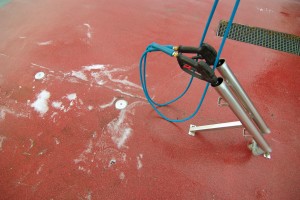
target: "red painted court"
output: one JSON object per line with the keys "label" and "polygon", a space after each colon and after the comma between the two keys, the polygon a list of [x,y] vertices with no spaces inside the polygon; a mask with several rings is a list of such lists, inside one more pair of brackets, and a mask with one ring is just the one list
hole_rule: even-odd
{"label": "red painted court", "polygon": [[[198,133],[193,137],[188,135],[189,124],[202,125],[238,120],[229,108],[217,106],[218,93],[210,88],[200,112],[190,121],[176,124],[168,122],[158,117],[144,97],[139,78],[139,59],[148,44],[153,43],[198,46],[213,1],[179,0],[152,1],[122,0],[34,1],[14,0],[10,1],[0,0],[0,200],[39,199],[189,199],[233,200],[244,199],[295,200],[300,198],[300,135],[300,80],[300,57],[295,55],[232,40],[228,40],[222,54],[249,95],[271,130],[271,134],[264,136],[273,150],[270,161],[262,156],[253,156],[247,145],[240,128]],[[248,0],[241,3],[234,22],[300,36],[300,2],[296,0]],[[184,90],[190,77],[178,67],[176,59],[154,52],[148,59],[147,82],[150,94],[157,102],[164,102],[174,98]],[[204,81],[196,80],[185,97],[171,106],[159,109],[168,116],[175,119],[186,117],[195,110],[205,86]],[[205,41],[217,49],[222,39],[215,34],[220,20],[228,20],[234,1],[226,0],[220,2]]]}

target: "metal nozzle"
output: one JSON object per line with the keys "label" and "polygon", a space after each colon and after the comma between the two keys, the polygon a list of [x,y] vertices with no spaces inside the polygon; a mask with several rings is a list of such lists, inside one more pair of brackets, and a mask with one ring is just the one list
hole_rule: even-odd
{"label": "metal nozzle", "polygon": [[179,47],[180,46],[173,46],[173,50],[178,51]]}

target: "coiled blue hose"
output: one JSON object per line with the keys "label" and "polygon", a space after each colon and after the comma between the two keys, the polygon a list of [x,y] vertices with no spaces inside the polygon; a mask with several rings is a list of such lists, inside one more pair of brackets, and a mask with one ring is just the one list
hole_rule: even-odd
{"label": "coiled blue hose", "polygon": [[[186,88],[179,96],[172,100],[161,104],[154,101],[149,95],[147,88],[146,75],[147,57],[148,53],[156,51],[160,51],[170,56],[174,56],[175,52],[172,45],[160,45],[156,43],[153,43],[148,46],[143,54],[142,54],[139,65],[140,71],[140,79],[142,87],[144,93],[146,98],[154,110],[164,119],[171,122],[184,122],[189,120],[193,118],[199,111],[202,105],[208,90],[210,84],[208,82],[206,85],[199,103],[194,112],[188,117],[181,119],[171,119],[167,117],[162,113],[158,110],[156,106],[166,106],[170,104],[175,102],[184,96],[189,89],[193,81],[193,75],[191,78]],[[217,66],[219,60],[227,38],[234,18],[238,8],[240,0],[236,0],[236,2],[232,12],[226,29],[213,67],[214,71]],[[204,30],[202,37],[200,41],[200,48],[204,41],[209,27],[219,1],[220,0],[215,0]]]}

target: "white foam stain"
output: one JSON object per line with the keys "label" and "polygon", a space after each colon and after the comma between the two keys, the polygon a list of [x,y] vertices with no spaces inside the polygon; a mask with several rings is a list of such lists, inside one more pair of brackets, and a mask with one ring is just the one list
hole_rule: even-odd
{"label": "white foam stain", "polygon": [[48,104],[48,103],[50,96],[50,92],[46,91],[47,90],[43,90],[39,93],[41,94],[38,94],[37,99],[34,103],[31,104],[31,108],[32,106],[36,112],[40,113],[41,118],[49,109]]}
{"label": "white foam stain", "polygon": [[122,80],[118,79],[114,79],[111,77],[108,78],[113,82],[118,83],[120,83],[124,85],[134,87],[138,89],[142,89],[142,87],[138,85],[127,80],[127,78],[126,78]]}
{"label": "white foam stain", "polygon": [[41,172],[44,165],[43,163],[42,166],[41,164],[36,173],[37,175],[41,173],[39,172]]}
{"label": "white foam stain", "polygon": [[88,66],[83,66],[83,70],[85,71],[98,70],[104,70],[105,69],[105,65],[101,64],[96,64]]}
{"label": "white foam stain", "polygon": [[140,86],[127,80],[129,78],[125,77],[125,79],[116,79],[112,77],[112,73],[114,72],[123,71],[122,69],[114,68],[116,69],[108,70],[103,70],[99,72],[94,72],[93,71],[92,76],[97,78],[105,76],[106,77],[112,82],[117,83],[119,83],[126,86],[134,87],[138,89],[143,89]]}
{"label": "white foam stain", "polygon": [[132,129],[130,127],[130,123],[128,122],[126,122],[126,118],[129,113],[134,114],[134,107],[142,103],[138,101],[139,102],[135,102],[129,105],[124,109],[120,111],[119,116],[111,121],[107,126],[108,130],[111,135],[111,137],[112,141],[116,144],[119,149],[123,147],[124,147],[125,142],[126,142],[132,133]]}
{"label": "white foam stain", "polygon": [[143,156],[142,157],[140,153],[140,156],[137,156],[137,168],[138,170],[142,168],[143,166],[142,161],[141,160]]}
{"label": "white foam stain", "polygon": [[106,104],[105,104],[98,106],[102,109],[112,106],[117,99],[118,98],[114,97],[111,102],[110,102]]}
{"label": "white foam stain", "polygon": [[87,195],[85,197],[86,200],[92,200],[92,192],[89,191]]}
{"label": "white foam stain", "polygon": [[88,31],[87,29],[87,36],[90,40],[92,37],[91,28],[90,24],[86,23],[82,24],[87,27]]}
{"label": "white foam stain", "polygon": [[268,14],[275,12],[271,9],[267,8],[261,8],[257,7],[257,11],[258,10],[261,12],[265,12],[270,13]]}
{"label": "white foam stain", "polygon": [[123,180],[125,179],[125,175],[124,172],[121,172],[119,176],[120,179]]}
{"label": "white foam stain", "polygon": [[142,99],[143,99],[147,100],[143,97],[137,96],[127,92],[125,92],[119,89],[109,88],[116,92],[120,93],[127,96],[134,97],[134,98],[138,97]]}
{"label": "white foam stain", "polygon": [[87,76],[83,73],[85,72],[79,71],[72,71],[71,76],[73,76],[79,79],[86,81],[88,81]]}
{"label": "white foam stain", "polygon": [[36,43],[40,46],[44,46],[52,44],[54,42],[52,40],[48,40],[50,41],[40,42]]}
{"label": "white foam stain", "polygon": [[80,167],[79,165],[78,170],[85,172],[89,174],[91,173],[91,170],[87,170],[87,169],[81,166]]}
{"label": "white foam stain", "polygon": [[5,110],[1,108],[0,113],[0,120],[4,120],[6,115],[6,111]]}
{"label": "white foam stain", "polygon": [[76,100],[77,96],[77,94],[75,93],[71,93],[73,94],[68,94],[67,97],[67,99],[71,101]]}
{"label": "white foam stain", "polygon": [[64,109],[64,105],[63,107],[62,102],[58,101],[53,101],[55,102],[51,102],[53,103],[51,104],[53,108],[60,109],[58,110],[63,110]]}
{"label": "white foam stain", "polygon": [[[92,87],[94,81],[98,86],[103,86],[114,91],[124,95],[136,98],[138,98],[146,100],[145,98],[128,92],[128,90],[133,90],[135,89],[142,90],[142,89],[139,85],[129,81],[127,76],[123,78],[117,77],[119,78],[113,77],[114,73],[128,71],[127,69],[121,68],[114,68],[110,69],[111,67],[110,65],[96,64],[86,66],[82,66],[82,70],[76,71],[72,71],[68,73],[64,73],[60,72],[64,75],[64,78],[68,76],[68,81],[74,83],[80,83],[76,80],[80,80],[89,81],[90,83],[90,87]],[[91,81],[89,78],[92,77]]]}
{"label": "white foam stain", "polygon": [[59,142],[58,138],[54,138],[55,142],[56,145],[60,144],[60,140]]}
{"label": "white foam stain", "polygon": [[87,155],[91,153],[93,148],[93,144],[92,140],[89,140],[89,142],[86,149],[82,152],[78,158],[74,159],[75,164],[77,164],[81,162],[85,162],[84,163],[88,160]]}
{"label": "white foam stain", "polygon": [[0,106],[0,121],[4,120],[6,118],[6,114],[8,113],[13,115],[17,117],[21,117],[26,118],[30,117],[30,115],[31,114],[20,111],[17,112],[10,109],[6,107],[2,106]]}
{"label": "white foam stain", "polygon": [[97,84],[101,86],[105,84],[107,81],[105,81],[100,77],[99,73],[95,72],[92,72],[91,75],[95,80]]}
{"label": "white foam stain", "polygon": [[4,136],[0,136],[0,151],[2,151],[4,140],[6,140],[6,137]]}

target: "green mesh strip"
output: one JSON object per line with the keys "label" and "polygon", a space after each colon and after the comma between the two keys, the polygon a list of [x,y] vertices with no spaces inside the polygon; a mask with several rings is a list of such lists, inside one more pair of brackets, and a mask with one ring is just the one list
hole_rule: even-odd
{"label": "green mesh strip", "polygon": [[[300,55],[300,37],[295,35],[288,34],[274,31],[256,27],[252,27],[244,25],[233,23],[228,37],[230,39],[247,43],[272,49],[289,53],[293,54]],[[227,21],[220,21],[217,33],[217,36],[223,37],[226,28],[228,23]]]}

